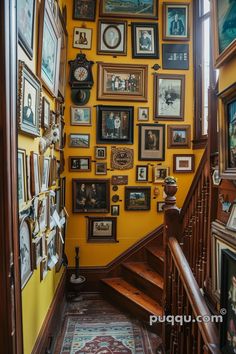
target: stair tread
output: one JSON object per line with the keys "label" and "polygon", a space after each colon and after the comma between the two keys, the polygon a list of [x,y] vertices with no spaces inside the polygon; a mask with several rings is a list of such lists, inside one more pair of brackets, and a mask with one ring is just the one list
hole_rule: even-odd
{"label": "stair tread", "polygon": [[119,293],[124,296],[128,298],[135,303],[150,313],[154,315],[161,316],[163,312],[162,308],[160,304],[132,285],[121,278],[106,278],[108,279],[103,279],[102,281],[114,289]]}
{"label": "stair tread", "polygon": [[161,246],[147,246],[146,249],[151,253],[157,257],[164,261],[164,250],[159,247]]}
{"label": "stair tread", "polygon": [[136,273],[150,282],[162,289],[163,289],[164,285],[163,277],[157,273],[154,269],[152,269],[148,263],[144,262],[127,262],[122,265],[124,266],[135,273]]}

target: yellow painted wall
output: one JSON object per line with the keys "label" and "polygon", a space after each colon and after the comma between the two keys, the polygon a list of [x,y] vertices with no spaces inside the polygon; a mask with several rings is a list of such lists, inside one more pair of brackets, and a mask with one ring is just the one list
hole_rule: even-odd
{"label": "yellow painted wall", "polygon": [[231,60],[227,62],[221,67],[220,66],[219,75],[219,92],[220,92],[224,89],[232,84],[236,81],[236,59],[234,58],[231,59]]}
{"label": "yellow painted wall", "polygon": [[[138,161],[138,146],[137,107],[145,106],[149,108],[149,123],[155,123],[152,118],[153,116],[153,69],[150,68],[156,63],[163,64],[161,59],[132,59],[131,29],[128,25],[128,48],[127,56],[122,56],[115,58],[96,54],[97,38],[98,4],[97,5],[97,11],[96,22],[90,22],[84,23],[80,21],[74,21],[72,18],[72,1],[67,1],[67,13],[68,23],[67,27],[69,36],[68,55],[68,60],[73,60],[81,50],[72,48],[74,27],[84,27],[93,29],[92,50],[83,50],[89,60],[93,60],[95,63],[93,67],[93,74],[95,83],[91,92],[91,97],[87,105],[92,108],[92,127],[82,127],[70,126],[70,108],[73,104],[70,97],[70,86],[67,84],[66,106],[65,115],[67,136],[71,133],[89,133],[91,137],[90,149],[79,149],[68,147],[68,138],[65,154],[67,185],[67,191],[66,205],[70,216],[67,234],[66,251],[70,265],[74,264],[74,247],[80,245],[80,260],[82,266],[101,266],[105,265],[123,252],[163,222],[163,214],[156,213],[156,205],[157,201],[162,201],[163,188],[159,185],[161,193],[157,199],[152,199],[151,206],[151,211],[139,212],[128,212],[124,211],[124,186],[119,187],[118,193],[123,202],[118,203],[120,206],[120,215],[117,220],[117,230],[119,243],[111,244],[92,244],[86,242],[86,233],[87,231],[85,214],[72,214],[72,178],[100,178],[104,176],[95,176],[95,167],[92,163],[92,171],[83,173],[71,172],[68,171],[68,156],[91,156],[94,160],[94,147],[96,144],[96,109],[94,106],[100,104],[125,106],[132,105],[135,107],[134,114],[134,146],[127,146],[134,149],[135,166],[139,164],[146,165],[151,161]],[[97,66],[96,61],[103,61],[107,63],[148,64],[149,68],[148,79],[148,102],[134,102],[96,101],[97,83]],[[167,132],[167,124],[193,124],[193,116],[194,112],[193,99],[193,66],[192,43],[192,27],[191,25],[190,54],[190,71],[159,70],[158,73],[181,74],[186,76],[185,120],[181,122],[171,121],[159,121],[165,124]],[[177,195],[178,206],[181,207],[193,178],[193,174],[177,174],[179,189]],[[172,160],[173,153],[196,153],[196,168],[201,158],[202,151],[193,151],[190,149],[167,150],[167,142],[166,145],[166,160],[161,165],[170,167],[170,174],[173,175]],[[152,188],[152,198],[154,185],[150,184],[136,183],[135,180],[136,169],[131,170],[109,172],[104,178],[109,178],[113,175],[124,174],[129,175],[129,186],[136,186],[150,185]],[[160,58],[162,57],[162,5],[163,1],[159,1],[159,20],[157,21],[159,25],[160,51]],[[108,156],[107,158],[108,168],[110,167],[110,157],[111,145],[107,145],[108,149]],[[132,22],[149,22],[149,20],[128,19],[128,24]],[[192,8],[190,5],[190,17],[192,25]],[[111,191],[111,196],[116,193]],[[93,214],[93,216],[98,215],[102,214]],[[193,137],[193,131],[190,136]]]}

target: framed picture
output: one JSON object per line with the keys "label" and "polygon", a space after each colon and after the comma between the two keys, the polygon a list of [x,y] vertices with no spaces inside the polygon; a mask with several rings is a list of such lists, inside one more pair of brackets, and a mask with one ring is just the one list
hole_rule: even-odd
{"label": "framed picture", "polygon": [[91,157],[89,156],[69,156],[69,171],[74,172],[90,172],[91,170]]}
{"label": "framed picture", "polygon": [[160,213],[164,212],[165,201],[164,203],[164,201],[161,201],[157,202],[157,212]]}
{"label": "framed picture", "polygon": [[107,173],[107,163],[101,162],[96,162],[95,165],[95,174],[98,175],[106,175]]}
{"label": "framed picture", "polygon": [[49,182],[50,166],[50,157],[41,156],[40,158],[41,166],[41,192],[47,191],[49,186]]}
{"label": "framed picture", "polygon": [[59,185],[61,189],[61,209],[64,209],[65,208],[66,192],[66,177],[62,177],[61,179],[60,177]]}
{"label": "framed picture", "polygon": [[91,126],[91,107],[71,107],[71,125],[86,126]]}
{"label": "framed picture", "polygon": [[35,18],[35,0],[19,0],[17,1],[18,23],[18,34],[19,42],[21,46],[31,60],[33,57],[34,40]]}
{"label": "framed picture", "polygon": [[143,124],[139,126],[139,160],[154,160],[161,161],[165,160],[165,125],[159,124]]}
{"label": "framed picture", "polygon": [[169,175],[169,167],[158,166],[154,166],[153,169],[153,183],[164,183],[164,179]]}
{"label": "framed picture", "polygon": [[132,36],[132,57],[135,58],[159,58],[159,41],[158,24],[156,23],[143,23],[137,22],[139,23],[133,23],[131,24]]}
{"label": "framed picture", "polygon": [[120,206],[118,205],[111,205],[111,215],[114,216],[119,216],[120,214]]}
{"label": "framed picture", "polygon": [[31,188],[32,194],[33,196],[37,196],[40,192],[40,182],[39,163],[39,157],[37,153],[33,152],[32,151],[30,155],[31,159]]}
{"label": "framed picture", "polygon": [[139,165],[137,166],[136,167],[136,182],[148,182],[148,166]]}
{"label": "framed picture", "polygon": [[96,243],[103,242],[101,243],[110,242],[117,242],[116,237],[117,234],[116,229],[117,227],[116,222],[116,218],[114,217],[88,217],[88,230],[87,241]]}
{"label": "framed picture", "polygon": [[100,100],[125,101],[147,101],[148,95],[148,65],[125,64],[98,63],[98,84],[97,99]]}
{"label": "framed picture", "polygon": [[96,0],[74,0],[73,5],[73,19],[75,20],[79,20],[94,21],[96,16]]}
{"label": "framed picture", "polygon": [[128,211],[143,211],[150,210],[151,204],[150,205],[151,193],[151,187],[125,187],[125,210]]}
{"label": "framed picture", "polygon": [[90,146],[90,134],[70,134],[69,137],[69,145],[70,147],[79,148],[89,148]]}
{"label": "framed picture", "polygon": [[104,20],[99,20],[98,24],[97,51],[98,54],[119,55],[127,55],[127,21],[115,20],[106,20],[102,19]]}
{"label": "framed picture", "polygon": [[113,175],[111,178],[111,183],[113,186],[126,185],[128,184],[128,175]]}
{"label": "framed picture", "polygon": [[236,169],[236,141],[235,137],[236,127],[236,83],[225,90],[218,95],[220,100],[219,113],[219,160],[220,174],[223,179],[235,179]]}
{"label": "framed picture", "polygon": [[42,80],[45,87],[55,98],[58,94],[59,74],[60,64],[61,42],[61,38],[58,27],[56,22],[56,18],[54,17],[48,1],[47,0],[43,0],[41,4],[41,13],[39,17],[40,20],[39,25],[39,40],[38,49],[39,47],[38,55],[39,53],[38,62],[38,75]]}
{"label": "framed picture", "polygon": [[48,205],[48,199],[46,195],[44,198],[39,200],[38,207],[38,215],[39,227],[41,232],[46,230],[48,227],[48,212],[49,214]]}
{"label": "framed picture", "polygon": [[158,0],[148,0],[141,2],[130,2],[120,3],[114,0],[100,0],[100,16],[111,17],[116,17],[123,18],[121,17],[132,18],[141,18],[158,19]]}
{"label": "framed picture", "polygon": [[92,29],[75,27],[74,29],[73,40],[73,48],[86,49],[91,49],[92,43]]}
{"label": "framed picture", "polygon": [[190,173],[194,172],[195,164],[195,155],[191,154],[174,154],[173,157],[173,171],[176,173]]}
{"label": "framed picture", "polygon": [[20,207],[26,202],[28,198],[27,191],[27,178],[26,159],[26,151],[23,149],[18,149],[18,202]]}
{"label": "framed picture", "polygon": [[185,77],[186,76],[182,75],[155,74],[154,75],[154,119],[161,120],[184,120],[185,94]]}
{"label": "framed picture", "polygon": [[163,40],[173,40],[184,41],[189,40],[189,4],[179,3],[163,3]]}
{"label": "framed picture", "polygon": [[39,80],[23,62],[19,60],[19,75],[18,98],[18,115],[19,119],[18,123],[18,127],[20,131],[34,137],[40,136],[40,129],[41,107],[41,84]]}
{"label": "framed picture", "polygon": [[42,105],[42,112],[41,125],[44,129],[48,129],[50,125],[50,102],[44,97],[43,96]]}
{"label": "framed picture", "polygon": [[95,158],[98,159],[106,159],[107,157],[107,147],[103,146],[105,147],[95,146]]}
{"label": "framed picture", "polygon": [[236,253],[234,253],[229,250],[222,250],[222,266],[221,289],[221,293],[220,308],[225,310],[225,314],[223,317],[223,321],[220,326],[220,346],[222,353],[230,354],[234,352],[235,328],[236,324],[236,317],[235,313],[236,311],[235,298],[236,276]]}
{"label": "framed picture", "polygon": [[68,41],[68,34],[66,28],[66,23],[61,12],[59,7],[58,25],[59,31],[59,33],[61,37],[61,49],[60,58],[59,73],[58,92],[62,99],[64,99],[65,95],[66,81],[66,75],[67,61]]}
{"label": "framed picture", "polygon": [[233,204],[232,207],[230,214],[230,217],[229,218],[226,226],[229,230],[236,231],[236,204]]}
{"label": "framed picture", "polygon": [[149,107],[138,107],[138,121],[148,121],[149,119]]}
{"label": "framed picture", "polygon": [[42,281],[46,278],[48,271],[48,266],[47,257],[45,256],[42,260],[40,264],[40,281]]}
{"label": "framed picture", "polygon": [[125,148],[113,148],[112,146],[111,153],[111,167],[112,169],[123,170],[131,169],[133,168],[134,160],[134,153],[133,149]]}
{"label": "framed picture", "polygon": [[47,258],[48,262],[47,263],[48,269],[52,270],[54,268],[58,261],[58,256],[56,251],[57,239],[57,235],[56,230],[52,230],[50,234],[49,235],[47,242]]}
{"label": "framed picture", "polygon": [[231,19],[235,16],[236,10],[233,1],[221,0],[212,0],[213,8],[212,16],[214,32],[214,49],[215,65],[218,69],[222,65],[234,55],[236,50],[236,23]]}
{"label": "framed picture", "polygon": [[49,182],[49,186],[52,186],[56,185],[57,181],[57,160],[55,156],[52,156],[50,159],[50,165]]}
{"label": "framed picture", "polygon": [[23,289],[27,283],[33,273],[32,254],[32,237],[31,226],[29,218],[25,217],[23,217],[23,218],[20,222],[20,229],[19,233],[20,241],[20,253],[21,275],[21,289]]}
{"label": "framed picture", "polygon": [[191,146],[191,140],[190,136],[191,130],[191,126],[189,125],[168,125],[167,128],[167,142],[168,148],[190,148]]}
{"label": "framed picture", "polygon": [[125,107],[121,106],[103,106],[98,105],[97,108],[97,144],[103,143],[110,144],[133,144],[133,116],[134,108],[126,106]]}
{"label": "framed picture", "polygon": [[42,235],[34,239],[32,244],[33,248],[33,258],[34,268],[37,269],[44,256],[44,247],[43,242],[45,242],[45,234]]}
{"label": "framed picture", "polygon": [[73,213],[109,213],[110,209],[110,185],[108,179],[73,179],[72,182]]}
{"label": "framed picture", "polygon": [[162,57],[163,69],[172,70],[189,70],[189,45],[187,44],[163,44],[162,47]]}
{"label": "framed picture", "polygon": [[56,210],[60,216],[61,208],[61,189],[59,186],[57,189],[56,187],[55,194],[56,192],[55,202],[56,206]]}
{"label": "framed picture", "polygon": [[219,186],[222,180],[219,173],[219,168],[216,168],[213,173],[212,175],[212,179],[213,185],[218,186]]}

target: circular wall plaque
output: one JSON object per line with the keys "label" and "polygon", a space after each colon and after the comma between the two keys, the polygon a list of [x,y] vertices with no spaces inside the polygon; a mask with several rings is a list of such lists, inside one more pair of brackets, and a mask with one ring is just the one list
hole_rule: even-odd
{"label": "circular wall plaque", "polygon": [[119,201],[119,195],[115,194],[117,195],[112,196],[112,202],[116,203],[117,202]]}

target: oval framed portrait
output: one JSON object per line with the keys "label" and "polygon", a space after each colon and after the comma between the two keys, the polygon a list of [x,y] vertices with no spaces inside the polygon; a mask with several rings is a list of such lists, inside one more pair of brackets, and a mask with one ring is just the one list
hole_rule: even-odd
{"label": "oval framed portrait", "polygon": [[121,33],[119,29],[116,25],[110,25],[104,30],[103,35],[103,40],[106,46],[111,49],[115,49],[120,45],[121,41]]}
{"label": "oval framed portrait", "polygon": [[33,273],[32,256],[32,238],[31,225],[28,217],[23,217],[20,224],[20,250],[21,272],[21,289],[23,289],[27,283]]}

